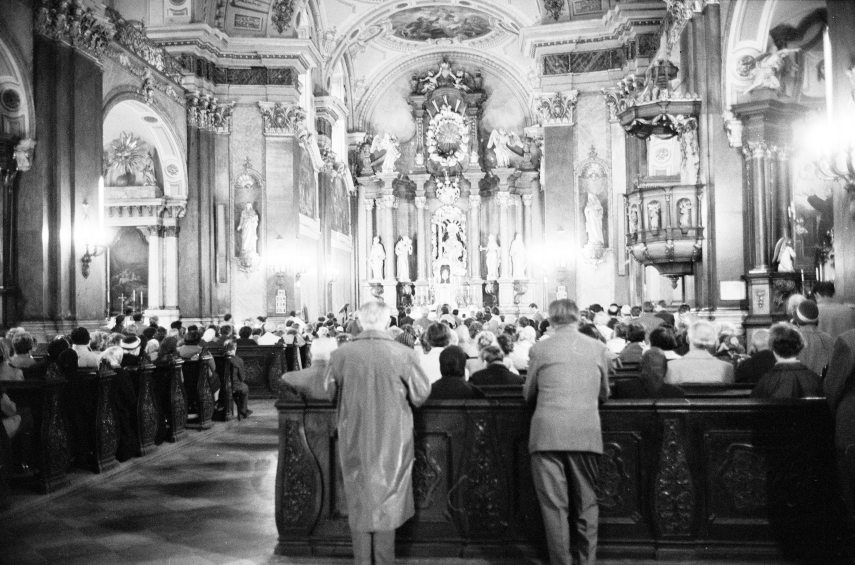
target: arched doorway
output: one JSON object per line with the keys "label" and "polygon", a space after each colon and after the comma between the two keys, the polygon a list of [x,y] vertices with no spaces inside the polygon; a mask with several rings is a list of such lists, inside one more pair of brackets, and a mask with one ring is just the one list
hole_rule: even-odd
{"label": "arched doorway", "polygon": [[110,313],[117,313],[126,308],[158,316],[162,324],[178,317],[178,221],[184,214],[187,196],[187,178],[185,150],[171,125],[162,114],[133,95],[126,95],[108,102],[105,112],[103,131],[104,228],[108,247],[108,275],[107,279]]}

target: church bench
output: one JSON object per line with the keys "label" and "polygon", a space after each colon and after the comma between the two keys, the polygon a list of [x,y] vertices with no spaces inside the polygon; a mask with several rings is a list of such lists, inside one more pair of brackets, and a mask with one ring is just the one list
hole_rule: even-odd
{"label": "church bench", "polygon": [[119,428],[117,458],[121,461],[133,456],[140,457],[154,450],[160,415],[160,409],[155,399],[154,383],[153,376],[155,368],[153,364],[142,364],[144,365],[124,367],[117,371],[114,380],[114,410]]}
{"label": "church bench", "polygon": [[236,355],[244,361],[245,369],[245,382],[249,388],[250,398],[275,398],[277,391],[279,378],[285,371],[299,370],[300,365],[298,348],[294,345],[275,344],[277,345],[238,345]]}
{"label": "church bench", "polygon": [[182,371],[184,360],[176,359],[168,362],[156,365],[153,375],[154,381],[154,392],[156,401],[160,409],[160,415],[156,443],[164,441],[174,442],[178,441],[184,437],[187,417],[187,403],[184,389]]}
{"label": "church bench", "polygon": [[70,442],[73,464],[100,473],[117,466],[116,456],[118,445],[118,438],[116,416],[114,409],[115,394],[113,390],[115,371],[103,363],[99,370],[89,369],[78,369],[67,376],[65,403],[66,413],[71,426]]}
{"label": "church bench", "polygon": [[[213,358],[207,354],[202,354],[198,360],[184,360],[182,372],[188,417],[186,424],[187,429],[211,429],[214,410],[213,390],[212,392],[208,378],[211,369],[208,361]],[[196,414],[195,418],[190,419],[189,414]]]}
{"label": "church bench", "polygon": [[69,481],[66,474],[70,464],[70,436],[64,409],[67,380],[53,370],[47,371],[45,367],[41,367],[37,370],[25,370],[25,381],[4,382],[3,385],[8,395],[16,404],[19,412],[29,408],[34,422],[31,452],[35,459],[29,463],[36,473],[35,486],[42,493],[52,492],[67,485]]}
{"label": "church bench", "polygon": [[[606,557],[675,558],[687,561],[716,558],[778,559],[783,540],[800,536],[787,529],[793,514],[800,517],[795,523],[813,538],[803,543],[812,551],[833,546],[832,535],[843,522],[834,503],[832,424],[825,400],[767,401],[739,398],[693,398],[668,400],[610,400],[600,408],[605,452],[600,462],[600,555]],[[541,515],[531,479],[527,446],[531,409],[520,399],[432,401],[414,412],[415,456],[413,483],[416,515],[397,531],[398,555],[461,556],[498,555],[518,559],[545,552]],[[333,402],[304,400],[300,395],[284,390],[278,402],[280,444],[276,483],[277,554],[326,556],[350,554],[350,536],[337,452],[336,413]]]}

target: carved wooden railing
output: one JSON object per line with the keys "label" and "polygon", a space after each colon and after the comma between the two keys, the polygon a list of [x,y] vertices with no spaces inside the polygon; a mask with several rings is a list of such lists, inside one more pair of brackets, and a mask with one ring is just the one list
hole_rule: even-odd
{"label": "carved wooden railing", "polygon": [[197,414],[197,418],[192,420],[188,419],[185,426],[189,429],[211,429],[212,421],[214,410],[213,392],[211,389],[208,376],[212,370],[209,362],[212,358],[208,355],[203,355],[197,360],[185,360],[182,371],[188,412]]}
{"label": "carved wooden railing", "polygon": [[[834,508],[831,420],[824,398],[785,402],[765,402],[748,399],[695,398],[675,400],[611,401],[601,407],[604,452],[599,465],[600,554],[651,558],[672,555],[689,560],[728,555],[778,555],[783,540],[810,535],[804,547],[834,547],[830,540],[843,522]],[[398,554],[469,555],[498,552],[508,557],[544,551],[542,520],[531,477],[527,445],[531,410],[519,400],[504,400],[446,401],[430,403],[415,412],[415,459],[413,475],[416,515],[397,531]],[[338,461],[335,407],[329,402],[305,400],[284,390],[278,406],[280,442],[276,486],[276,522],[279,534],[278,554],[347,555],[350,547],[347,513]],[[787,530],[787,523],[797,526],[794,533]]]}
{"label": "carved wooden railing", "polygon": [[66,474],[70,464],[70,454],[69,431],[63,409],[66,381],[61,375],[52,370],[45,374],[23,381],[2,383],[7,393],[16,404],[19,412],[27,408],[31,411],[34,421],[34,452],[35,460],[29,463],[35,466],[37,472],[36,479],[37,488],[43,493],[49,493],[67,485],[69,481]]}
{"label": "carved wooden railing", "polygon": [[276,344],[278,345],[239,345],[236,354],[244,361],[245,369],[245,382],[249,388],[250,398],[271,398],[277,395],[279,378],[285,371],[300,370],[299,349],[293,345]]}
{"label": "carved wooden railing", "polygon": [[184,360],[179,359],[157,366],[154,373],[154,389],[157,401],[161,409],[158,433],[158,441],[176,442],[183,438],[186,433],[187,409],[187,401],[185,396],[182,372]]}
{"label": "carved wooden railing", "polygon": [[112,393],[113,379],[115,372],[105,364],[98,370],[79,370],[69,374],[66,392],[66,412],[71,424],[73,453],[73,462],[77,465],[99,473],[110,469],[117,465],[116,454],[118,443]]}

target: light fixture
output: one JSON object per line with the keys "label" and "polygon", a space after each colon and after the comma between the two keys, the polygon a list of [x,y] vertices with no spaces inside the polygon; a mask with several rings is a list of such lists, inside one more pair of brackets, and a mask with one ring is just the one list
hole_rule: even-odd
{"label": "light fixture", "polygon": [[89,217],[89,204],[87,199],[83,200],[82,205],[83,211],[82,220],[78,228],[78,235],[77,239],[85,253],[81,258],[81,273],[84,278],[88,278],[93,258],[100,256],[106,251],[106,245],[103,244],[103,202],[104,186],[103,177],[99,178],[98,193],[98,201],[99,205],[98,214],[98,222],[93,226]]}

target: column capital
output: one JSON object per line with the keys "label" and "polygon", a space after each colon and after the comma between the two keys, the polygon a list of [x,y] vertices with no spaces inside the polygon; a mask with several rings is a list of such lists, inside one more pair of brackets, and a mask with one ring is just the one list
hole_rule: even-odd
{"label": "column capital", "polygon": [[534,113],[539,125],[575,125],[575,109],[578,98],[578,90],[572,89],[566,95],[559,92],[544,94],[535,97],[533,105]]}
{"label": "column capital", "polygon": [[176,225],[177,226],[163,226],[163,237],[168,238],[172,237],[173,238],[178,238],[180,230],[180,227]]}
{"label": "column capital", "polygon": [[307,129],[306,122],[306,111],[300,106],[296,104],[289,104],[275,103],[264,101],[259,101],[258,104],[263,122],[263,132],[265,136],[290,136],[299,135]]}

